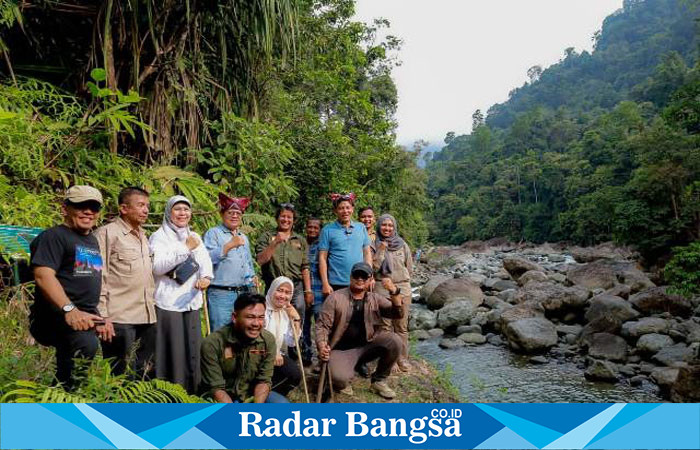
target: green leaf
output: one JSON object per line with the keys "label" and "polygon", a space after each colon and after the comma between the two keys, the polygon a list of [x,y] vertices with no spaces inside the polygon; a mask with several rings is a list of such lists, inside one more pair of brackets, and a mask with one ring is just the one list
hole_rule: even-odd
{"label": "green leaf", "polygon": [[106,79],[106,73],[105,69],[101,68],[94,68],[90,73],[91,78],[96,81],[98,82],[105,81]]}

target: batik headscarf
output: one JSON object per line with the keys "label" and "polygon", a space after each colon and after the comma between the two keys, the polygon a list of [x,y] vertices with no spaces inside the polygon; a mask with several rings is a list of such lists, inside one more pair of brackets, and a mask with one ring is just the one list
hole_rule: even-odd
{"label": "batik headscarf", "polygon": [[[391,252],[397,251],[405,246],[405,241],[398,235],[398,225],[396,220],[391,214],[382,214],[378,219],[376,223],[376,238],[374,243],[372,243],[372,247],[376,252],[381,242],[385,242],[387,245],[387,250]],[[394,226],[393,234],[388,237],[383,237],[381,230],[381,226],[386,220],[390,220]],[[379,270],[381,275],[384,276],[391,274],[392,270],[390,258],[385,257]]]}
{"label": "batik headscarf", "polygon": [[271,312],[267,323],[264,328],[274,335],[277,351],[280,355],[285,335],[289,331],[290,322],[289,318],[284,308],[278,308],[275,304],[274,297],[277,290],[282,284],[289,284],[293,294],[294,285],[291,279],[281,276],[274,279],[266,295],[266,308]]}
{"label": "batik headscarf", "polygon": [[222,193],[219,193],[218,198],[219,208],[222,213],[230,209],[234,209],[238,210],[243,213],[250,203],[250,199],[245,197],[230,197]]}
{"label": "batik headscarf", "polygon": [[175,233],[179,240],[185,240],[190,233],[189,226],[183,227],[178,227],[172,222],[171,213],[174,206],[180,203],[187,204],[191,209],[191,201],[184,196],[180,195],[176,195],[169,198],[165,206],[163,222],[163,228],[167,231],[169,230]]}

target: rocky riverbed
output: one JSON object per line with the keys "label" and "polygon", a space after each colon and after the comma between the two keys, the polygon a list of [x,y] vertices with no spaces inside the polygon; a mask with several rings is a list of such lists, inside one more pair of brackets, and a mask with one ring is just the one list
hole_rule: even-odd
{"label": "rocky riverbed", "polygon": [[[474,379],[479,380],[480,362],[484,373],[496,373],[499,363],[512,382],[499,385],[499,393],[526,388],[516,374],[534,373],[531,385],[543,377],[561,377],[569,386],[570,398],[541,396],[539,401],[651,401],[655,393],[674,401],[700,401],[700,298],[684,298],[670,293],[655,276],[640,269],[633,252],[607,245],[591,248],[572,248],[550,245],[537,246],[474,242],[458,247],[438,247],[422,254],[414,275],[415,297],[410,320],[411,335],[418,341],[419,352],[437,362],[452,360],[455,374],[465,374],[461,364],[469,354],[469,368]],[[576,395],[575,383],[585,381],[618,385],[615,395]],[[640,388],[650,396],[633,389],[625,392],[625,387]],[[529,398],[515,401],[536,401]]]}

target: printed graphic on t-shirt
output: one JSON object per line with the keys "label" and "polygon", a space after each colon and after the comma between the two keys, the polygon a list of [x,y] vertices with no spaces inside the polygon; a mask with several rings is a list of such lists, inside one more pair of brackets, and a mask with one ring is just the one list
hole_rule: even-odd
{"label": "printed graphic on t-shirt", "polygon": [[95,276],[96,274],[100,274],[103,268],[103,264],[99,250],[97,249],[76,245],[76,249],[74,269],[73,275],[82,277],[89,276]]}

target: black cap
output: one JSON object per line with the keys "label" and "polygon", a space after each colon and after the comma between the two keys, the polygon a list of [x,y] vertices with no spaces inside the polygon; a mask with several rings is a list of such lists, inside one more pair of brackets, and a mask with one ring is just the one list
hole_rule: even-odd
{"label": "black cap", "polygon": [[358,262],[353,265],[351,271],[351,276],[357,272],[361,272],[366,274],[367,276],[371,276],[373,272],[373,271],[370,265],[365,262]]}

